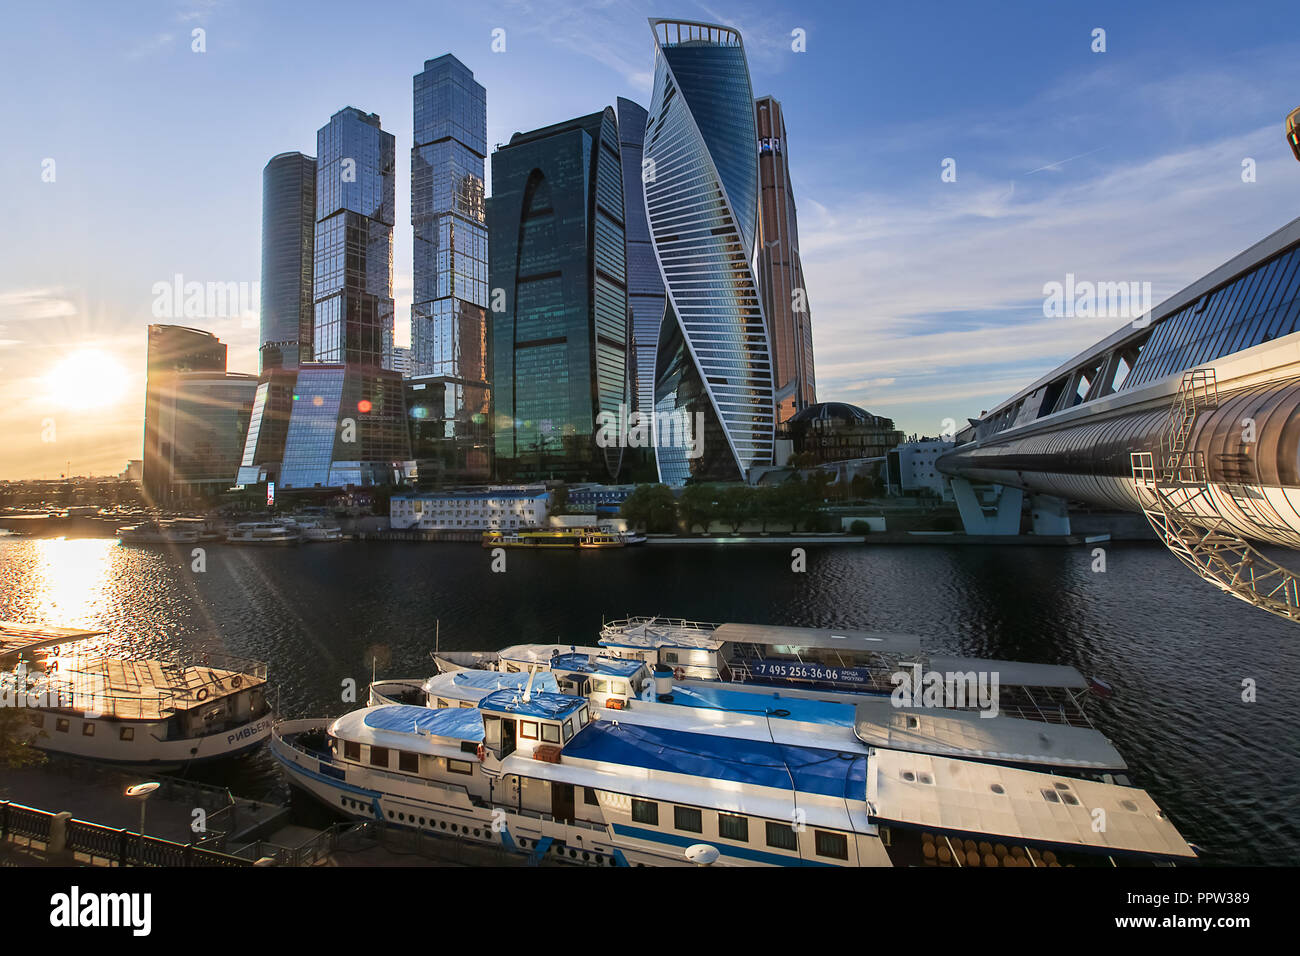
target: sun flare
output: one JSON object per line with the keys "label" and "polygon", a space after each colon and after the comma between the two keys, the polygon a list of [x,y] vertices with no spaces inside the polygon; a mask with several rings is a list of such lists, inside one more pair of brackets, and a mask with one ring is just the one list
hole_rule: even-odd
{"label": "sun flare", "polygon": [[50,400],[61,406],[86,410],[116,404],[125,396],[128,383],[128,374],[121,364],[112,356],[102,350],[84,349],[72,353],[57,363],[44,378]]}

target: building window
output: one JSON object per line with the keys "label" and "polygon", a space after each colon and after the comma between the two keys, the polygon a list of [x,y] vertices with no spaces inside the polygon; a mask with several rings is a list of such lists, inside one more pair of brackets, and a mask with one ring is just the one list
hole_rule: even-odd
{"label": "building window", "polygon": [[399,751],[399,770],[403,772],[414,773],[419,773],[419,761],[418,754],[404,751]]}
{"label": "building window", "polygon": [[721,838],[743,842],[748,842],[748,821],[746,817],[737,815],[718,813],[718,831]]}
{"label": "building window", "polygon": [[472,775],[473,771],[473,766],[470,762],[447,758],[447,768],[449,772],[466,775]]}
{"label": "building window", "polygon": [[352,741],[344,741],[344,757],[349,760],[353,761],[360,762],[361,758],[360,743]]}
{"label": "building window", "polygon": [[370,746],[370,765],[385,768],[389,767],[389,752],[387,748]]}
{"label": "building window", "polygon": [[848,860],[848,846],[846,834],[825,831],[815,830],[815,850],[817,855],[844,860]]}
{"label": "building window", "polygon": [[658,803],[632,798],[632,818],[635,822],[658,826]]}
{"label": "building window", "polygon": [[689,832],[698,833],[702,832],[702,811],[692,807],[674,806],[674,824],[676,829]]}
{"label": "building window", "polygon": [[792,851],[797,849],[797,835],[790,824],[766,821],[766,841],[768,846]]}

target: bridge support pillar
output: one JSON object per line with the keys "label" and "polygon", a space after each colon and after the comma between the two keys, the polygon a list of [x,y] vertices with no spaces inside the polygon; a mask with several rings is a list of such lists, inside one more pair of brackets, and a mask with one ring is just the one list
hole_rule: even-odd
{"label": "bridge support pillar", "polygon": [[950,483],[965,532],[969,535],[1015,535],[1019,533],[1023,494],[1021,489],[997,485],[998,490],[996,511],[991,515],[986,513],[974,488],[967,479],[952,477]]}
{"label": "bridge support pillar", "polygon": [[1071,534],[1068,503],[1063,499],[1047,495],[1032,495],[1030,501],[1032,524],[1032,530],[1035,535],[1057,535],[1063,536]]}

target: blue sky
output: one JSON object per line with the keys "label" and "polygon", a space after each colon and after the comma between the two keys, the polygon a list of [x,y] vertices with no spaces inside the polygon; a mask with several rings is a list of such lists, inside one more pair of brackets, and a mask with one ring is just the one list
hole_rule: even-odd
{"label": "blue sky", "polygon": [[[129,3],[9,3],[0,42],[0,77],[6,101],[0,213],[6,225],[0,274],[0,478],[113,472],[141,453],[145,332],[159,281],[258,282],[262,167],[284,149],[314,153],[315,130],[345,104],[379,113],[399,151],[395,269],[399,339],[410,303],[409,151],[411,143],[411,77],[426,59],[452,51],[488,90],[488,141],[599,109],[621,95],[648,100],[653,51],[647,16],[675,16],[734,24],[744,35],[756,95],[773,94],[784,103],[816,351],[819,398],[855,402],[913,432],[938,434],[944,420],[976,415],[1119,325],[1117,319],[1043,318],[1043,284],[1066,278],[1150,282],[1158,301],[1300,214],[1300,172],[1282,140],[1282,119],[1300,100],[1300,47],[1294,3],[937,3],[925,4],[556,2],[152,2]],[[177,320],[210,329],[230,344],[230,370],[256,372],[257,322],[253,315]],[[102,353],[122,368],[116,399],[102,402],[73,362],[76,352]],[[942,183],[940,163],[955,158],[957,181]],[[1106,53],[1092,53],[1092,30],[1106,30]],[[206,53],[191,52],[194,28],[206,30]],[[506,52],[491,52],[494,29],[505,30]],[[1241,181],[1244,158],[1255,160],[1256,181]],[[45,159],[55,160],[55,181],[41,181]],[[806,33],[806,51],[791,50],[795,29]]]}

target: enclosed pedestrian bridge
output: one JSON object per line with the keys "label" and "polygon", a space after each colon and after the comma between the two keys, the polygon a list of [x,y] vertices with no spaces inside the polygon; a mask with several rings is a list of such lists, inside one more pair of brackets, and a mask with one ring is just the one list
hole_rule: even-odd
{"label": "enclosed pedestrian bridge", "polygon": [[[1069,533],[1067,501],[1144,513],[1163,542],[1196,573],[1232,595],[1293,620],[1300,620],[1300,597],[1295,576],[1257,550],[1252,542],[1300,549],[1300,221],[1299,217],[1011,397],[956,434],[956,446],[937,461],[941,471],[949,476],[968,533],[1018,532],[1023,493],[1030,493],[1035,533]],[[993,513],[987,513],[971,483],[993,484],[1000,490]]]}

